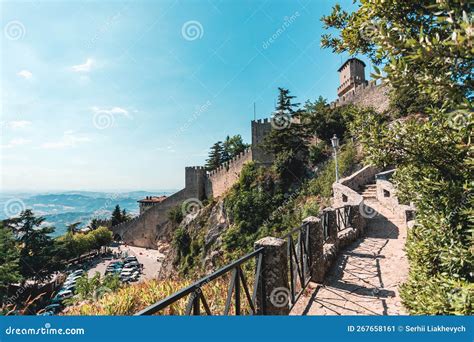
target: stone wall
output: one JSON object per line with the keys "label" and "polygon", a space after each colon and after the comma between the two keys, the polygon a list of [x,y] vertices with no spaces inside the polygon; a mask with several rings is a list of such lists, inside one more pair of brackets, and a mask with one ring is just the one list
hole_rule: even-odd
{"label": "stone wall", "polygon": [[337,106],[341,106],[349,104],[357,105],[363,107],[373,107],[376,111],[381,112],[388,110],[389,104],[389,99],[388,94],[390,87],[386,84],[378,84],[374,81],[371,81],[366,84],[362,84],[356,87],[355,89],[348,92],[330,104],[333,108]]}
{"label": "stone wall", "polygon": [[166,235],[165,225],[168,221],[168,217],[167,212],[172,208],[180,204],[190,196],[187,194],[186,189],[183,189],[168,197],[163,201],[156,204],[142,214],[129,221],[112,227],[112,231],[115,237],[119,236],[122,241],[128,244],[140,247],[151,248],[156,248],[158,240]]}
{"label": "stone wall", "polygon": [[223,164],[218,168],[208,173],[207,177],[206,190],[206,195],[209,199],[211,197],[215,198],[221,196],[235,184],[239,178],[241,171],[246,162],[252,161],[253,157],[252,148],[249,148],[228,162]]}
{"label": "stone wall", "polygon": [[339,207],[348,204],[361,204],[363,197],[358,193],[365,184],[373,183],[375,179],[375,176],[379,170],[375,167],[370,165],[365,167],[351,175],[345,178],[341,179],[339,183],[333,183],[333,207]]}
{"label": "stone wall", "polygon": [[414,219],[414,213],[415,209],[412,204],[403,204],[399,202],[397,195],[397,191],[394,184],[390,180],[391,176],[395,170],[390,170],[376,174],[376,192],[377,200],[396,217],[406,222]]}
{"label": "stone wall", "polygon": [[119,235],[121,240],[128,244],[140,247],[157,248],[157,241],[165,236],[169,233],[166,229],[169,222],[168,217],[168,211],[174,207],[181,205],[184,201],[189,200],[193,201],[193,205],[204,198],[205,194],[206,171],[204,167],[185,167],[185,188],[175,193],[159,203],[157,203],[140,215],[129,221],[112,227],[112,231],[115,236]]}
{"label": "stone wall", "polygon": [[252,140],[253,160],[259,164],[268,165],[272,165],[274,158],[272,154],[266,152],[262,147],[265,137],[269,134],[272,129],[271,123],[269,119],[261,119],[259,120],[254,120],[251,122],[252,136]]}

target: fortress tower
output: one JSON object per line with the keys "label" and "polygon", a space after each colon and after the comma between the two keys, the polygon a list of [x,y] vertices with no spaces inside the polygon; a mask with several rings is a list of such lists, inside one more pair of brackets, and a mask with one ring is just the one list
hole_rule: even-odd
{"label": "fortress tower", "polygon": [[338,69],[340,81],[340,85],[337,90],[338,90],[338,96],[340,97],[350,91],[355,89],[358,85],[366,85],[367,83],[365,76],[365,63],[359,59],[355,58],[350,58]]}
{"label": "fortress tower", "polygon": [[258,120],[254,120],[251,122],[252,138],[251,144],[253,153],[253,160],[263,165],[271,165],[273,161],[274,157],[270,153],[266,152],[262,145],[264,143],[265,137],[269,134],[272,129],[271,123],[269,119],[262,119]]}

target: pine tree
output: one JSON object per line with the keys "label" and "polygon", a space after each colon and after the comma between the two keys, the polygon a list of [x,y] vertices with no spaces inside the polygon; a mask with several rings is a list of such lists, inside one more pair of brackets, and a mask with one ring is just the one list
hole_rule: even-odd
{"label": "pine tree", "polygon": [[57,253],[56,246],[50,234],[54,232],[54,227],[41,227],[46,219],[42,217],[36,217],[29,208],[21,213],[19,217],[6,220],[3,223],[12,230],[16,234],[21,245],[20,256],[20,271],[22,276],[26,279],[43,280],[48,278],[56,271],[60,269],[61,265],[59,264],[60,260],[55,257]]}
{"label": "pine tree", "polygon": [[265,139],[263,147],[275,156],[277,169],[279,169],[283,179],[288,185],[302,177],[305,171],[305,166],[308,156],[308,150],[307,141],[308,135],[303,125],[298,122],[302,117],[302,111],[296,108],[300,105],[293,102],[294,96],[290,95],[289,89],[279,88],[278,102],[276,107],[276,111],[272,119],[272,129]]}
{"label": "pine tree", "polygon": [[211,151],[209,153],[209,157],[206,162],[206,168],[207,170],[211,170],[215,169],[221,165],[222,161],[222,157],[223,151],[222,142],[218,141],[211,147]]}
{"label": "pine tree", "polygon": [[0,303],[2,302],[3,298],[6,294],[7,289],[10,284],[15,283],[21,280],[21,277],[19,273],[19,250],[14,237],[11,231],[4,227],[0,222]]}
{"label": "pine tree", "polygon": [[122,211],[122,222],[125,222],[130,220],[131,219],[130,214],[128,214],[125,208]]}
{"label": "pine tree", "polygon": [[231,153],[231,140],[230,136],[227,136],[222,145],[223,149],[221,159],[221,163],[223,163],[229,161],[233,157]]}
{"label": "pine tree", "polygon": [[119,205],[117,204],[113,212],[112,211],[111,221],[111,225],[114,226],[119,224],[123,222],[122,212]]}

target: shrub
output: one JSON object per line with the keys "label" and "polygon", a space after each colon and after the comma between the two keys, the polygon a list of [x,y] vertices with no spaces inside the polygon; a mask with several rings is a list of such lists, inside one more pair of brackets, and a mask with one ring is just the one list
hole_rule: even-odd
{"label": "shrub", "polygon": [[181,223],[184,217],[183,216],[182,208],[181,204],[170,209],[167,214],[170,221],[176,224],[177,224]]}
{"label": "shrub", "polygon": [[312,165],[316,165],[326,160],[329,154],[327,145],[323,140],[318,143],[310,146],[309,149],[309,161]]}

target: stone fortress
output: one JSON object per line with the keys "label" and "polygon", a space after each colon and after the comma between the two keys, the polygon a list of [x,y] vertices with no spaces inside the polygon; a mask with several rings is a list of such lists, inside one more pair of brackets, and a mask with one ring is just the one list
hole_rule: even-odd
{"label": "stone fortress", "polygon": [[[273,128],[271,119],[251,120],[251,145],[243,152],[213,171],[208,171],[202,166],[191,166],[185,168],[185,187],[181,190],[168,197],[150,197],[139,201],[141,214],[129,221],[112,227],[114,238],[139,247],[157,248],[157,242],[166,235],[165,225],[169,223],[168,214],[169,210],[180,205],[185,213],[189,212],[193,208],[200,207],[202,200],[220,197],[234,185],[238,179],[243,166],[248,162],[252,161],[263,166],[271,165],[273,161],[273,156],[267,153],[262,147],[262,142]],[[356,58],[350,58],[339,68],[340,78],[340,85],[338,89],[338,99],[331,103],[332,107],[353,103],[363,106],[371,106],[380,111],[388,109],[387,86],[379,85],[372,81],[368,83],[365,79],[365,63]]]}

